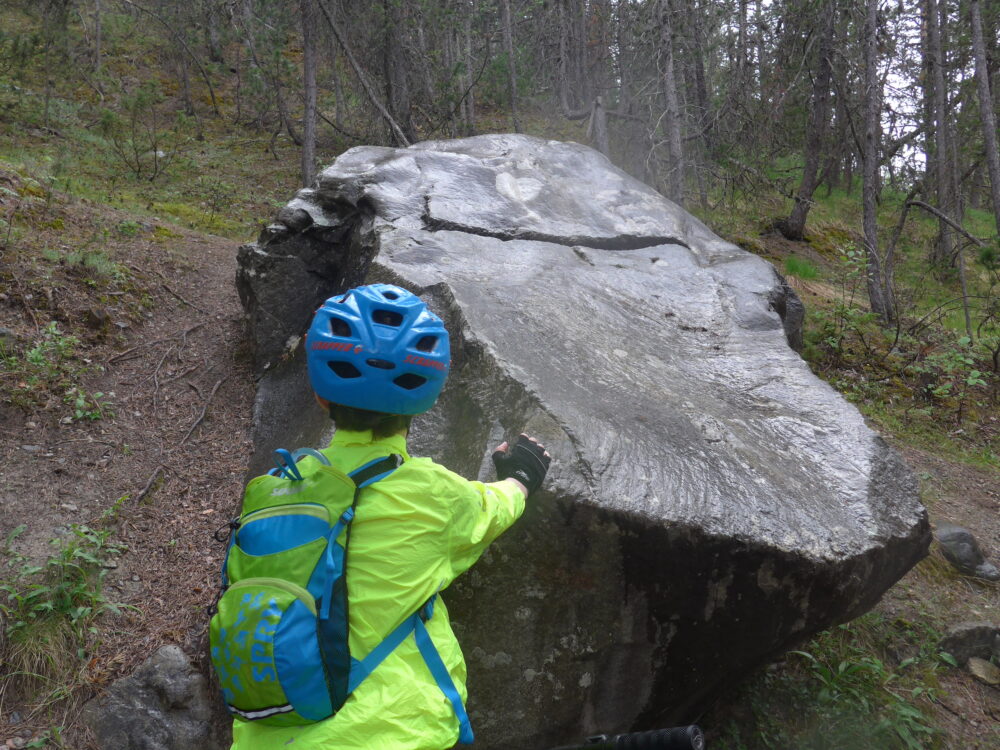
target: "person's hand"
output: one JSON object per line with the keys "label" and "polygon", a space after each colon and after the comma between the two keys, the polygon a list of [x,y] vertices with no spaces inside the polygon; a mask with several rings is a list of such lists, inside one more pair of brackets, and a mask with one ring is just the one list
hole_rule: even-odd
{"label": "person's hand", "polygon": [[551,462],[551,456],[539,442],[534,438],[522,433],[511,448],[505,441],[496,448],[492,456],[496,468],[498,479],[514,481],[527,497],[541,485]]}

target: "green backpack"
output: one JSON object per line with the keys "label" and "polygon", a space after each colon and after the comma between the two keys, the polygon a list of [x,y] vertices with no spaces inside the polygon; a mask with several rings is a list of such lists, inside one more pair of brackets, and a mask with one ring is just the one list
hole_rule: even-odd
{"label": "green backpack", "polygon": [[[473,733],[461,698],[423,623],[433,615],[434,596],[407,617],[370,653],[360,660],[350,654],[346,567],[351,524],[363,489],[388,476],[404,462],[401,456],[393,455],[371,461],[346,475],[333,467],[324,455],[309,448],[291,452],[276,450],[278,468],[251,481],[246,488],[240,517],[229,523],[229,545],[222,568],[222,593],[210,625],[210,654],[227,708],[236,719],[280,726],[309,724],[334,716],[352,692],[411,632],[436,683],[452,704],[460,724],[460,743],[472,743]],[[303,474],[296,462],[305,455],[315,459]]]}

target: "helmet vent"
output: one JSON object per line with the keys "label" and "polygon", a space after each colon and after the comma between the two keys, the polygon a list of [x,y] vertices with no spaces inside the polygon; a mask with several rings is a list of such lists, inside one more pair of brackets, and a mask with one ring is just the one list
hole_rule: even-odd
{"label": "helmet vent", "polygon": [[393,380],[393,383],[406,390],[413,390],[420,387],[427,382],[427,379],[419,375],[412,373],[404,373]]}
{"label": "helmet vent", "polygon": [[395,369],[395,365],[393,362],[382,359],[370,358],[365,361],[369,366],[381,369],[388,370]]}
{"label": "helmet vent", "polygon": [[436,336],[423,336],[416,342],[415,348],[420,351],[427,352],[433,352],[438,339]]}
{"label": "helmet vent", "polygon": [[401,313],[389,310],[374,310],[372,314],[372,319],[375,323],[385,325],[397,327],[401,325],[403,321],[403,317]]}
{"label": "helmet vent", "polygon": [[330,324],[331,331],[334,336],[341,337],[352,337],[352,331],[350,325],[344,320],[337,318],[331,318]]}
{"label": "helmet vent", "polygon": [[399,298],[399,295],[393,291],[389,290],[387,291],[383,291],[382,294],[385,298],[391,300],[395,300]]}
{"label": "helmet vent", "polygon": [[360,377],[361,373],[354,365],[348,362],[339,361],[335,362],[329,362],[328,365],[333,372],[339,377],[347,379]]}

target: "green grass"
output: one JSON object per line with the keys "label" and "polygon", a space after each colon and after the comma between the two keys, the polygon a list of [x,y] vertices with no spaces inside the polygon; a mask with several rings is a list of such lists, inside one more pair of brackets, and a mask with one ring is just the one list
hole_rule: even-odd
{"label": "green grass", "polygon": [[800,650],[789,652],[782,664],[759,675],[741,688],[736,700],[749,708],[750,716],[736,720],[716,716],[721,742],[715,746],[732,750],[758,750],[764,748],[795,748],[799,750],[915,750],[940,746],[941,733],[931,725],[931,703],[939,692],[938,673],[952,665],[948,657],[937,652],[936,645],[941,635],[928,625],[871,613],[852,622],[821,633]]}
{"label": "green grass", "polygon": [[[65,535],[51,540],[53,553],[38,565],[12,550],[13,541],[27,528],[22,524],[9,534],[2,550],[4,560],[0,574],[0,624],[3,630],[0,651],[6,678],[0,690],[0,701],[10,692],[37,705],[45,705],[65,696],[78,679],[97,634],[93,624],[100,615],[121,610],[102,593],[107,562],[122,552],[125,547],[111,540],[112,530],[71,524]],[[117,507],[104,516],[112,515]]]}
{"label": "green grass", "polygon": [[0,345],[0,363],[3,367],[0,377],[0,391],[10,403],[28,409],[45,408],[53,397],[68,406],[69,418],[93,420],[113,415],[104,393],[90,393],[82,385],[82,381],[91,369],[79,353],[81,341],[75,336],[64,333],[54,320],[42,328],[34,340],[21,348]]}
{"label": "green grass", "polygon": [[785,258],[784,269],[786,275],[793,276],[803,279],[815,279],[819,277],[819,272],[815,266],[807,260],[793,256]]}

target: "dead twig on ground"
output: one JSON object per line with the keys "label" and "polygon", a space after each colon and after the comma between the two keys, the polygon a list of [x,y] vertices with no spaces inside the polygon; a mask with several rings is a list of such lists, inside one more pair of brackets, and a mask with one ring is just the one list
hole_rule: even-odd
{"label": "dead twig on ground", "polygon": [[201,391],[196,384],[190,381],[187,381],[187,385],[193,389],[198,395],[203,401],[204,397]]}
{"label": "dead twig on ground", "polygon": [[[188,375],[201,366],[200,364],[195,364],[176,375],[163,381],[160,386],[165,386],[171,383],[183,378]],[[200,392],[198,396],[201,396]]]}
{"label": "dead twig on ground", "polygon": [[179,445],[183,445],[193,433],[206,416],[208,408],[217,392],[223,383],[228,378],[223,378],[216,382],[208,398],[205,402],[204,406],[199,416],[191,426]]}
{"label": "dead twig on ground", "polygon": [[208,314],[204,309],[193,303],[188,300],[165,283],[160,285],[168,292],[183,303],[204,314]]}
{"label": "dead twig on ground", "polygon": [[[105,364],[111,364],[125,357],[129,354],[134,352],[138,349],[144,345],[137,345],[118,354],[108,359]],[[132,357],[128,359],[135,358]]]}
{"label": "dead twig on ground", "polygon": [[160,463],[153,471],[145,485],[135,498],[135,502],[138,503],[144,499],[151,489],[157,478],[163,471],[165,467]]}

